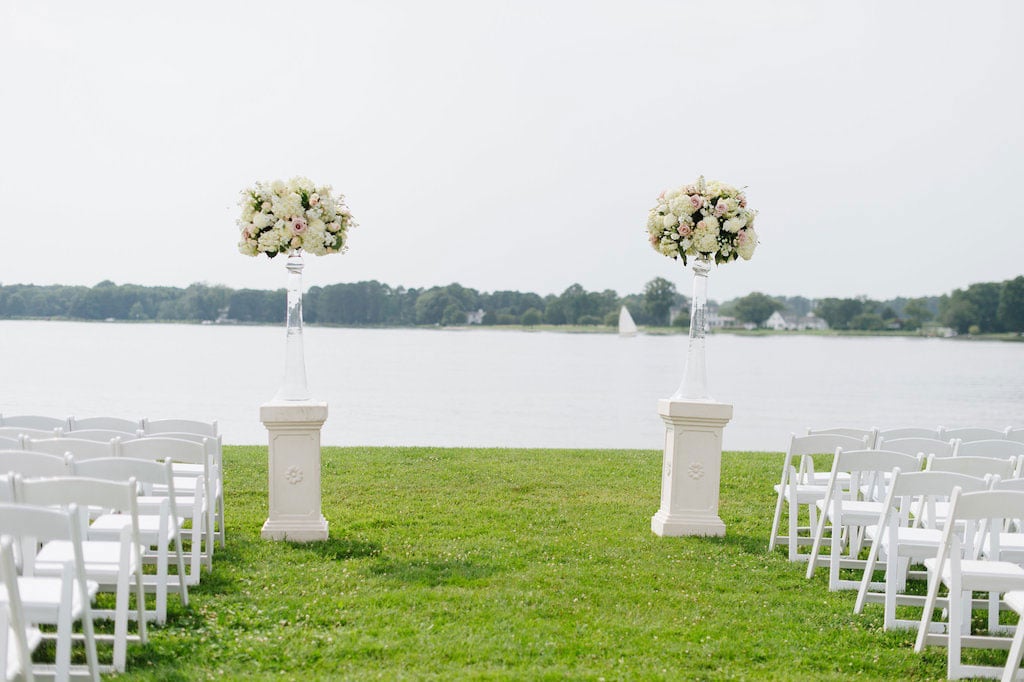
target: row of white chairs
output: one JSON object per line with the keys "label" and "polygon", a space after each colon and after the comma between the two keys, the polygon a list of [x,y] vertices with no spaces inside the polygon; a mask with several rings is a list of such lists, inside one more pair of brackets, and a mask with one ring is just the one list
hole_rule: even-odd
{"label": "row of white chairs", "polygon": [[961,427],[949,428],[938,426],[933,428],[929,427],[897,427],[888,429],[852,427],[807,428],[807,434],[829,434],[850,435],[858,438],[869,437],[868,447],[875,447],[880,443],[880,439],[890,440],[909,438],[926,438],[944,441],[958,440],[963,443],[981,440],[996,440],[1003,439],[1024,442],[1024,427],[1008,426],[1002,429],[986,427]]}
{"label": "row of white chairs", "polygon": [[[38,670],[61,680],[79,672],[97,679],[100,668],[95,650],[97,640],[111,642],[113,651],[107,670],[124,672],[129,641],[147,642],[146,621],[166,622],[168,591],[175,591],[187,607],[189,576],[186,571],[183,544],[186,516],[179,506],[201,506],[191,492],[180,496],[175,488],[176,477],[170,458],[161,462],[123,457],[92,458],[81,461],[43,453],[6,451],[21,456],[21,473],[10,472],[0,478],[0,533],[11,547],[19,568],[5,569],[5,592],[0,596],[10,620],[21,624],[8,635],[18,653],[4,664],[11,670],[31,678],[34,666],[26,666],[22,644],[37,638],[38,625],[54,625],[56,642],[55,663]],[[71,670],[71,641],[80,640],[85,648],[87,664],[83,670]],[[114,594],[114,609],[99,610],[90,606],[98,591]],[[93,618],[112,618],[114,625],[113,635],[95,633]],[[202,516],[192,516],[191,543],[198,545]],[[81,622],[82,636],[72,635],[72,621]],[[155,573],[143,573],[143,564],[155,564]],[[147,606],[145,593],[154,594],[154,608]],[[136,622],[136,634],[129,634],[129,621]],[[199,485],[196,492],[200,497],[205,486]]]}
{"label": "row of white chairs", "polygon": [[[190,550],[190,566],[201,565],[211,571],[214,549],[217,543],[218,509],[223,509],[223,488],[217,484],[219,473],[216,462],[216,443],[208,439],[188,440],[180,436],[148,436],[125,441],[115,438],[108,441],[86,441],[72,438],[20,439],[20,448],[0,449],[0,472],[12,471],[27,476],[61,476],[72,473],[70,461],[82,462],[98,458],[119,458],[161,461],[172,460],[176,488],[191,496],[191,502],[182,512],[189,516],[195,515],[194,531],[199,537]],[[199,571],[194,569],[189,573],[194,585],[199,581]],[[221,510],[219,525],[223,529],[223,518]],[[157,491],[163,493],[162,485]]]}
{"label": "row of white chairs", "polygon": [[[808,434],[803,436],[792,435],[784,457],[780,482],[775,485],[776,501],[769,541],[770,551],[780,544],[787,545],[790,561],[806,560],[808,555],[799,552],[799,547],[811,545],[818,516],[816,506],[824,497],[829,473],[815,471],[815,458],[830,457],[839,446],[847,450],[862,449],[879,449],[921,456],[923,461],[929,459],[957,459],[957,462],[944,462],[930,466],[971,473],[992,465],[992,462],[977,462],[975,458],[1006,460],[1016,456],[1020,466],[1024,466],[1024,442],[1005,439],[993,439],[963,442],[956,438],[946,441],[920,435],[925,429],[897,429],[881,432],[875,429],[837,428],[833,429],[808,429]],[[783,517],[787,517],[788,532],[781,532]],[[801,512],[806,508],[807,524],[801,521]],[[990,473],[1008,474],[999,469]],[[1018,470],[1011,475],[1021,475]]]}
{"label": "row of white chairs", "polygon": [[[1010,609],[1024,611],[1024,481],[1019,475],[1024,450],[1002,449],[993,458],[959,454],[952,442],[952,451],[930,452],[907,446],[904,451],[890,450],[884,439],[876,439],[874,448],[868,448],[872,433],[844,431],[837,434],[816,433],[792,438],[779,497],[789,499],[794,481],[802,487],[799,505],[807,505],[812,535],[806,575],[810,579],[818,565],[829,565],[829,589],[856,589],[858,594],[854,610],[860,614],[867,602],[882,602],[885,628],[917,627],[916,651],[932,643],[947,646],[947,672],[951,679],[969,676],[1018,678],[1021,653],[1024,648],[1024,627],[1001,625],[1000,613]],[[962,647],[1011,648],[1011,640],[998,633],[1015,632],[1010,654],[1004,667],[965,665],[962,660]],[[822,485],[807,468],[799,479],[798,458],[827,453],[834,446],[828,480]],[[988,609],[987,635],[971,633],[971,615],[975,608]],[[907,580],[914,578],[927,579],[926,597],[906,595]],[[921,608],[920,619],[897,619],[897,606]],[[842,579],[840,569],[861,569],[860,579]],[[935,621],[935,609],[942,607],[949,616],[944,623]],[[884,565],[885,581],[876,581],[875,570]],[[972,599],[972,591],[989,593],[987,599]],[[798,543],[787,538],[792,559]],[[911,571],[911,565],[923,563],[926,571]],[[774,522],[771,546],[775,544],[778,524]],[[788,505],[791,515],[798,511],[796,503]],[[828,556],[818,555],[824,546],[829,546]],[[939,597],[943,585],[950,597]]]}
{"label": "row of white chairs", "polygon": [[[109,442],[116,438],[121,442],[155,436],[179,438],[203,443],[210,451],[212,475],[208,480],[211,489],[208,496],[213,505],[213,519],[212,532],[215,540],[222,548],[226,542],[226,531],[224,521],[222,442],[217,421],[207,422],[188,419],[142,419],[134,420],[117,417],[59,418],[40,415],[24,415],[4,417],[0,414],[0,449],[14,449],[24,447],[25,439],[46,440],[65,437],[83,441],[94,441]],[[92,447],[84,443],[77,443],[76,448],[84,453]]]}
{"label": "row of white chairs", "polygon": [[207,422],[197,420],[176,418],[146,419],[148,418],[133,419],[111,416],[99,416],[80,418],[71,416],[62,418],[43,415],[19,415],[7,416],[0,414],[0,427],[29,428],[53,433],[54,429],[59,429],[63,432],[97,429],[131,432],[141,430],[146,433],[184,432],[199,433],[210,436],[220,435],[217,421]]}

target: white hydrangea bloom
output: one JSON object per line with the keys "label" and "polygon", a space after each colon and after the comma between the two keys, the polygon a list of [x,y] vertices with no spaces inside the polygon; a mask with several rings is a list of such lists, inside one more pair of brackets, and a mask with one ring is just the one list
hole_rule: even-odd
{"label": "white hydrangea bloom", "polygon": [[745,260],[750,260],[755,250],[758,243],[758,238],[753,228],[749,227],[738,234],[736,245],[736,250],[739,256]]}

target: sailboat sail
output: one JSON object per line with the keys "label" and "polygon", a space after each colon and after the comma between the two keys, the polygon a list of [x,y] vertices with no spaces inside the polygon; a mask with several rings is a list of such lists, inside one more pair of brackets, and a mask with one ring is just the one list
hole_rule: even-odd
{"label": "sailboat sail", "polygon": [[638,329],[629,312],[625,306],[622,306],[620,311],[619,320],[619,332],[621,336],[636,336]]}

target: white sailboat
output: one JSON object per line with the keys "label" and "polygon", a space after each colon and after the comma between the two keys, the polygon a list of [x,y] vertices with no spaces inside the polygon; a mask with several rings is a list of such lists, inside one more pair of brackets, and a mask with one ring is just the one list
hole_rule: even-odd
{"label": "white sailboat", "polygon": [[627,337],[631,337],[637,335],[638,329],[628,310],[625,306],[621,306],[618,325],[620,336]]}

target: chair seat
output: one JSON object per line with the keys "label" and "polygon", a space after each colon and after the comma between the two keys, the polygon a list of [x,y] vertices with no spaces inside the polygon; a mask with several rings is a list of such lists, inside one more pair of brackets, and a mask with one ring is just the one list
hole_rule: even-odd
{"label": "chair seat", "polygon": [[[1024,568],[1014,563],[1004,561],[970,560],[961,560],[961,577],[962,589],[969,590],[992,592],[1006,592],[1012,590],[1024,589]],[[945,561],[940,576],[942,581],[948,585],[951,578],[950,561]],[[937,559],[933,558],[924,562],[929,571],[934,571]]]}
{"label": "chair seat", "polygon": [[[796,490],[796,500],[798,504],[808,504],[824,498],[827,487],[826,485],[813,485],[799,484],[795,486]],[[773,487],[778,495],[784,490],[787,500],[791,494],[791,486],[784,486],[777,484]]]}
{"label": "chair seat", "polygon": [[[86,571],[90,578],[116,579],[120,571],[121,561],[121,543],[116,541],[96,541],[90,540],[82,543],[82,550]],[[66,541],[52,541],[45,544],[36,555],[35,572],[40,575],[57,575],[62,571],[65,564],[73,559],[73,548],[71,543]],[[137,553],[129,552],[129,571],[134,572],[137,562]]]}
{"label": "chair seat", "polygon": [[[899,555],[904,556],[922,558],[934,557],[941,543],[942,531],[935,529],[900,527],[897,530],[897,540]],[[878,537],[877,526],[870,526],[866,532],[869,538],[880,543],[888,552],[889,542],[889,534],[884,532]]]}
{"label": "chair seat", "polygon": [[[131,517],[123,514],[106,514],[95,519],[89,526],[88,535],[90,541],[112,541],[117,539],[124,528],[131,526]],[[160,517],[153,515],[138,516],[139,534],[140,539],[146,546],[159,543]],[[177,523],[168,528],[169,539],[175,537],[182,521],[180,519]]]}
{"label": "chair seat", "polygon": [[[1024,533],[1015,533],[1005,532],[999,534],[999,554],[1001,559],[1018,563],[1024,562]],[[990,549],[990,542],[987,537],[983,547],[983,552],[988,556]]]}
{"label": "chair seat", "polygon": [[1015,590],[1006,593],[1004,596],[1004,600],[1009,607],[1018,613],[1024,613],[1024,590]]}
{"label": "chair seat", "polygon": [[[843,500],[841,504],[842,508],[843,520],[843,525],[867,525],[876,523],[884,507],[882,502],[875,501],[853,500]],[[817,502],[817,507],[821,510],[823,506],[823,500]],[[829,517],[831,520],[831,513]]]}
{"label": "chair seat", "polygon": [[[30,622],[50,622],[54,614],[61,604],[61,595],[62,579],[55,577],[29,576],[20,576],[18,580],[18,587],[26,620]],[[79,590],[73,590],[71,612],[73,619],[82,613],[81,597]],[[90,599],[94,598],[98,592],[99,586],[95,581],[89,580],[87,586]],[[6,591],[0,585],[0,599],[6,599]]]}

